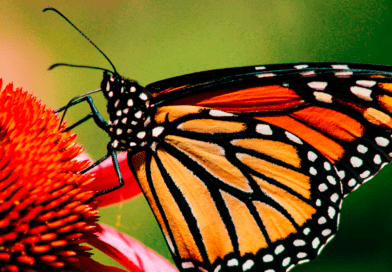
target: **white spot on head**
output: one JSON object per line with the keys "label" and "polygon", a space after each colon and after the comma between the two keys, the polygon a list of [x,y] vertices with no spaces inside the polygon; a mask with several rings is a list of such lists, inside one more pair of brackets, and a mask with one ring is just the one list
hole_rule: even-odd
{"label": "white spot on head", "polygon": [[238,260],[234,258],[230,260],[227,262],[227,264],[229,267],[238,266],[239,264]]}
{"label": "white spot on head", "polygon": [[302,64],[303,65],[298,65],[294,66],[294,68],[299,69],[304,69],[310,67],[308,65]]}
{"label": "white spot on head", "polygon": [[320,192],[323,192],[327,190],[328,188],[328,186],[324,183],[323,183],[319,185],[318,188]]}
{"label": "white spot on head", "polygon": [[323,92],[319,92],[315,91],[314,93],[313,91],[313,94],[316,100],[324,103],[329,103],[329,104],[333,103],[333,96],[329,94]]}
{"label": "white spot on head", "polygon": [[310,167],[309,172],[310,174],[315,176],[316,174],[317,176],[317,171],[314,167]]}
{"label": "white spot on head", "polygon": [[139,111],[135,113],[134,116],[138,119],[140,119],[142,116],[142,111]]}
{"label": "white spot on head", "polygon": [[268,254],[263,257],[263,261],[266,263],[271,262],[274,260],[273,256],[270,254]]}
{"label": "white spot on head", "polygon": [[130,88],[130,92],[134,93],[135,91],[136,93],[136,87],[133,86]]}
{"label": "white spot on head", "polygon": [[119,109],[116,113],[116,116],[121,116],[122,115],[122,111],[120,110]]}
{"label": "white spot on head", "polygon": [[230,113],[224,111],[216,110],[210,110],[209,113],[210,116],[217,117],[227,117],[234,116],[232,115],[234,114]]}
{"label": "white spot on head", "polygon": [[260,134],[267,135],[272,135],[273,133],[269,125],[265,124],[257,124],[256,127],[256,132]]}
{"label": "white spot on head", "polygon": [[112,143],[112,147],[115,148],[117,148],[119,144],[119,141],[118,140],[114,140]]}
{"label": "white spot on head", "polygon": [[254,261],[249,259],[249,260],[246,261],[242,266],[242,270],[245,271],[246,271],[252,268],[254,264]]}
{"label": "white spot on head", "polygon": [[289,257],[287,257],[283,260],[282,265],[284,267],[285,267],[289,265],[291,261],[291,258]]}
{"label": "white spot on head", "polygon": [[378,154],[376,154],[373,160],[375,164],[381,164],[382,160],[380,155]]}
{"label": "white spot on head", "polygon": [[336,179],[332,176],[328,175],[327,178],[328,182],[333,185],[336,185],[337,184]]}
{"label": "white spot on head", "polygon": [[284,249],[285,249],[283,245],[278,245],[275,250],[276,251],[274,251],[276,255],[277,255],[284,251]]}
{"label": "white spot on head", "polygon": [[[328,216],[332,219],[335,217],[336,213],[336,212],[335,208],[334,208],[330,206],[328,209]],[[331,200],[333,197],[334,196],[331,196]],[[334,202],[336,202],[335,200]]]}
{"label": "white spot on head", "polygon": [[377,144],[378,145],[380,146],[385,147],[389,144],[389,140],[383,137],[376,137],[375,140]]}
{"label": "white spot on head", "polygon": [[350,89],[351,92],[359,98],[360,98],[366,101],[372,101],[373,99],[371,97],[372,90],[365,88],[356,86],[352,86]]}
{"label": "white spot on head", "polygon": [[123,129],[118,128],[116,131],[117,136],[118,135],[121,135],[123,131],[121,130]]}
{"label": "white spot on head", "polygon": [[139,97],[142,101],[145,101],[149,98],[147,96],[144,92],[140,94]]}
{"label": "white spot on head", "polygon": [[157,126],[159,127],[154,127],[156,128],[152,129],[152,135],[153,137],[157,137],[164,131],[164,127],[162,126]]}
{"label": "white spot on head", "polygon": [[300,239],[296,239],[293,244],[295,245],[293,246],[299,247],[297,246],[302,246],[306,245],[306,242],[304,240]]}
{"label": "white spot on head", "polygon": [[109,97],[113,97],[114,94],[113,91],[110,91],[108,94]]}
{"label": "white spot on head", "polygon": [[152,117],[148,116],[145,121],[144,123],[144,127],[147,127],[151,122],[151,118]]}
{"label": "white spot on head", "polygon": [[319,244],[320,246],[320,241],[318,237],[316,237],[312,242],[312,246],[314,249],[318,248]]}
{"label": "white spot on head", "polygon": [[293,134],[287,131],[285,131],[286,137],[292,141],[298,144],[301,144],[302,146],[303,143],[300,138],[299,138]]}
{"label": "white spot on head", "polygon": [[350,187],[354,187],[357,183],[355,179],[354,180],[353,178],[349,180],[348,184]]}
{"label": "white spot on head", "polygon": [[318,220],[318,224],[321,225],[325,224],[327,222],[326,218],[322,216],[322,218],[321,216]]}
{"label": "white spot on head", "polygon": [[360,153],[365,154],[368,150],[369,149],[365,146],[361,144],[360,143],[357,147],[357,151]]}
{"label": "white spot on head", "polygon": [[372,80],[357,80],[356,83],[358,85],[360,85],[364,87],[368,87],[369,88],[374,86],[377,82]]}
{"label": "white spot on head", "polygon": [[361,159],[357,157],[353,156],[352,158],[351,156],[350,163],[351,163],[353,167],[357,168],[361,166],[362,166],[363,162],[362,159]]}
{"label": "white spot on head", "polygon": [[110,79],[111,82],[114,82],[115,80],[113,76],[111,76]]}
{"label": "white spot on head", "polygon": [[264,73],[262,74],[257,74],[256,76],[259,78],[274,77],[277,75],[273,73]]}
{"label": "white spot on head", "polygon": [[329,236],[331,234],[331,230],[330,229],[326,229],[322,231],[322,235],[325,236]]}
{"label": "white spot on head", "polygon": [[328,84],[327,82],[313,81],[312,82],[308,82],[307,84],[310,88],[321,91],[325,89],[326,88]]}
{"label": "white spot on head", "polygon": [[138,137],[136,138],[142,139],[146,136],[146,132],[145,131],[141,131],[139,132],[138,132],[136,136]]}
{"label": "white spot on head", "polygon": [[128,99],[127,104],[129,107],[132,107],[134,104],[132,99]]}
{"label": "white spot on head", "polygon": [[359,175],[360,177],[364,179],[370,176],[371,172],[368,170],[365,171]]}
{"label": "white spot on head", "polygon": [[317,154],[313,153],[315,152],[309,151],[307,155],[309,161],[310,161],[314,162],[317,158],[318,157]]}

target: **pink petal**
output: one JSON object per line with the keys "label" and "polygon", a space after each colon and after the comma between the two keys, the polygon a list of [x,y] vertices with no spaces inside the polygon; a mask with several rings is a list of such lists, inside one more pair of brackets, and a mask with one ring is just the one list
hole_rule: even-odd
{"label": "pink petal", "polygon": [[79,263],[80,263],[83,270],[88,271],[94,272],[98,271],[113,272],[128,272],[128,271],[116,267],[108,266],[98,263],[100,262],[95,261],[89,257],[84,256],[80,256],[79,259]]}
{"label": "pink petal", "polygon": [[[120,188],[96,198],[97,203],[97,207],[101,207],[106,206],[113,204],[119,203],[132,198],[140,194],[141,190],[129,167],[127,163],[127,154],[128,153],[124,152],[117,155],[122,176],[124,181],[124,185]],[[118,177],[114,169],[111,158],[108,158],[98,166],[90,170],[88,173],[95,173],[97,179],[89,185],[84,188],[87,190],[91,190],[100,192],[106,189],[111,188],[118,185]]]}
{"label": "pink petal", "polygon": [[100,250],[110,256],[132,272],[178,272],[178,270],[171,265],[168,261],[153,251],[134,239],[127,236],[108,226],[99,223],[100,228],[95,234],[99,237],[97,238],[89,239],[87,242],[92,246]]}

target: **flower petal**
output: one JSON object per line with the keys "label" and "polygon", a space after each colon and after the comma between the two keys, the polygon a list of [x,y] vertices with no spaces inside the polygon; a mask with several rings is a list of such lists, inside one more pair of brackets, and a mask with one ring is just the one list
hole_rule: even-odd
{"label": "flower petal", "polygon": [[95,233],[98,237],[98,239],[90,239],[86,241],[88,243],[106,254],[116,260],[126,268],[133,272],[178,272],[178,270],[171,265],[168,261],[153,251],[134,239],[127,236],[108,226],[101,224],[100,223],[97,232]]}
{"label": "flower petal", "polygon": [[[124,185],[122,187],[111,192],[95,198],[97,207],[102,207],[121,202],[132,198],[140,194],[141,190],[129,167],[127,163],[127,154],[128,153],[124,152],[117,155],[122,176],[124,181]],[[96,176],[96,180],[92,183],[84,188],[87,190],[97,191],[100,192],[118,185],[118,177],[113,166],[112,159],[108,158],[98,166],[92,169],[87,173],[94,173]]]}
{"label": "flower petal", "polygon": [[95,261],[89,257],[82,256],[79,258],[79,262],[81,266],[82,267],[87,271],[96,271],[115,272],[127,272],[126,270],[122,269],[116,267],[108,266],[101,264],[100,263]]}

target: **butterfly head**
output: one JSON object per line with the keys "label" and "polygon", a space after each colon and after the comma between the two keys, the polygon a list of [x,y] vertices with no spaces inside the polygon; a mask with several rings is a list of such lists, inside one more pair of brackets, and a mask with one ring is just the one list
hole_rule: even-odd
{"label": "butterfly head", "polygon": [[149,142],[149,135],[152,113],[151,94],[147,91],[135,81],[124,78],[118,74],[105,71],[101,85],[101,89],[105,97],[108,101],[107,108],[110,118],[108,122],[109,130],[109,135],[111,139],[110,143],[111,147],[117,150],[132,150],[138,147],[146,146]]}

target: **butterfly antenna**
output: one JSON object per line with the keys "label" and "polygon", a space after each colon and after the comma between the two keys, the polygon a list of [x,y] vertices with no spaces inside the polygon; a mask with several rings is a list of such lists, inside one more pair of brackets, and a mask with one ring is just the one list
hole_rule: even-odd
{"label": "butterfly antenna", "polygon": [[[52,7],[45,7],[43,10],[43,12],[45,12],[49,10],[56,12],[59,15],[64,19],[73,27],[87,40],[105,57],[112,67],[114,71],[114,73],[117,73],[115,66],[113,64],[103,51],[89,38],[77,27],[64,15],[59,11],[56,9]],[[56,64],[51,66],[49,69],[52,69],[57,66],[65,66],[78,67],[82,67],[80,66],[74,65],[70,65],[61,63],[61,64],[56,65]],[[96,68],[104,70],[104,69],[96,67],[89,67],[96,69]],[[85,67],[87,68],[88,67],[84,66]]]}

